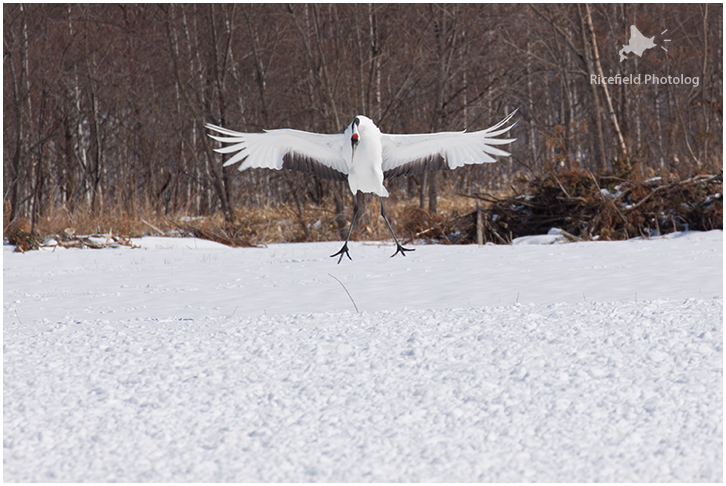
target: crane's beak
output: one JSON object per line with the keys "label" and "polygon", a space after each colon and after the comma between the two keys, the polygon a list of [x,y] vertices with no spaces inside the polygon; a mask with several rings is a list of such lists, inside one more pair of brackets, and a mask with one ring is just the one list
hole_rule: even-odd
{"label": "crane's beak", "polygon": [[357,129],[357,126],[354,126],[353,131],[351,138],[352,153],[351,160],[352,161],[355,154],[355,152],[360,141],[360,136]]}

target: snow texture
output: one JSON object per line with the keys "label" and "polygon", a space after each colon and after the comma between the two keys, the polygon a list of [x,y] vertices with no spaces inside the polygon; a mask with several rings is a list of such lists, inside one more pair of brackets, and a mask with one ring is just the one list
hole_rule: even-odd
{"label": "snow texture", "polygon": [[4,391],[3,396],[4,481],[175,481],[218,482],[385,481],[714,482],[723,480],[723,232],[685,233],[649,240],[560,244],[556,230],[548,235],[517,240],[512,246],[419,246],[407,256],[390,259],[391,244],[351,243],[351,260],[338,265],[329,257],[341,243],[271,245],[261,249],[234,249],[201,240],[150,238],[136,239],[139,249],[67,250],[59,248],[19,254],[6,245],[3,252]]}

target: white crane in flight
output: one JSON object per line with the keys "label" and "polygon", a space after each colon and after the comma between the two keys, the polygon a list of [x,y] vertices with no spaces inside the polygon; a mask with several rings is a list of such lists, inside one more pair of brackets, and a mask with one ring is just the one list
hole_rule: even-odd
{"label": "white crane in flight", "polygon": [[353,216],[346,239],[341,249],[330,257],[339,256],[338,264],[344,255],[351,259],[347,246],[358,210],[357,191],[379,195],[381,214],[397,246],[396,252],[391,256],[413,250],[402,246],[396,237],[386,215],[381,197],[389,196],[383,182],[387,179],[446,168],[453,169],[466,165],[496,162],[494,156],[510,156],[508,152],[494,146],[512,143],[515,139],[496,139],[514,126],[505,126],[517,110],[489,129],[473,132],[443,132],[420,134],[383,134],[367,116],[358,115],[342,134],[322,134],[290,129],[275,129],[257,133],[242,133],[207,123],[207,128],[222,135],[208,135],[214,139],[228,145],[214,150],[220,154],[235,154],[224,163],[225,167],[241,162],[238,169],[242,171],[252,168],[291,169],[306,172],[322,178],[340,181],[347,181],[354,198]]}

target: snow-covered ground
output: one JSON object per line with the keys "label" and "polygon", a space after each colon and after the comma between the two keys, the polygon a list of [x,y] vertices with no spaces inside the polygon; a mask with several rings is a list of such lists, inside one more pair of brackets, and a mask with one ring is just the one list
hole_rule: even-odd
{"label": "snow-covered ground", "polygon": [[6,244],[3,253],[4,385],[3,389],[4,481],[504,481],[723,481],[723,236],[716,231],[633,241],[549,244],[554,236],[522,239],[511,246],[419,246],[406,257],[388,258],[394,249],[390,244],[352,243],[350,260],[337,265],[330,257],[341,243],[287,244],[258,249],[234,249],[201,240],[149,238],[134,241],[140,248],[46,250],[17,254]]}

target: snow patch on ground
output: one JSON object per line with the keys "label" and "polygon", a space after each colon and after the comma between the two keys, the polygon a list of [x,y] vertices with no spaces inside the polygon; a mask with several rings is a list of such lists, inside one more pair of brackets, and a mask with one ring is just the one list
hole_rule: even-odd
{"label": "snow patch on ground", "polygon": [[[393,250],[390,244],[353,243],[350,260],[337,265],[329,257],[341,243],[274,245],[259,249],[233,249],[204,240],[149,238],[134,241],[140,249],[50,250],[17,254],[4,247],[4,480],[9,481],[462,481],[634,481],[722,481],[723,329],[723,238],[719,231],[634,241],[502,246],[421,246],[404,258],[388,259]],[[341,282],[362,312],[357,314]]]}

